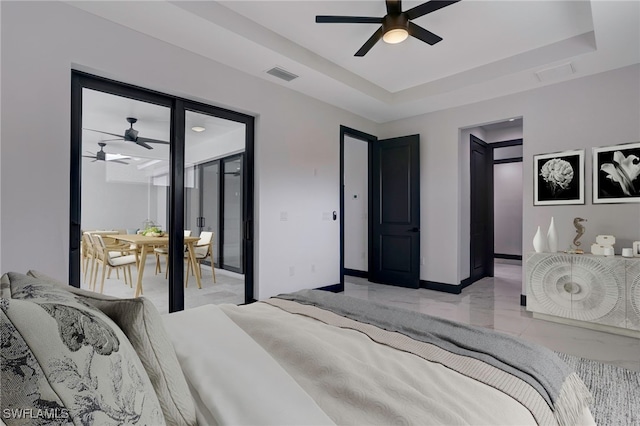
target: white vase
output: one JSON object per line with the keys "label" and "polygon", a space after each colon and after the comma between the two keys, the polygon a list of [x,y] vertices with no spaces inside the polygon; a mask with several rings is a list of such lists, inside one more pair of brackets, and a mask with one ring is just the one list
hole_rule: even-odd
{"label": "white vase", "polygon": [[555,253],[558,249],[558,236],[554,221],[554,219],[552,216],[551,220],[550,225],[548,229],[547,236],[547,241],[549,252]]}
{"label": "white vase", "polygon": [[534,237],[533,241],[533,245],[536,252],[539,253],[544,252],[546,248],[546,244],[545,237],[542,232],[540,228],[540,226],[538,226],[537,231]]}

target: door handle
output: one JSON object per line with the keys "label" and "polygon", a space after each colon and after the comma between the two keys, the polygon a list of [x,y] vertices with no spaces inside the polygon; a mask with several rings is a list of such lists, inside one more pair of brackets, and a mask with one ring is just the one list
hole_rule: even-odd
{"label": "door handle", "polygon": [[409,232],[411,232],[415,233],[419,232],[419,228],[415,227],[409,230]]}

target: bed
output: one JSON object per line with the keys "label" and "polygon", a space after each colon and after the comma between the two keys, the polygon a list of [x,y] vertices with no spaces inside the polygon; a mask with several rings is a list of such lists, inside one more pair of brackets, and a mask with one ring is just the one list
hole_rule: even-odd
{"label": "bed", "polygon": [[[5,424],[23,424],[18,417],[4,415],[18,408],[35,407],[42,416],[58,413],[58,424],[81,424],[322,425],[326,424],[553,425],[595,425],[588,408],[591,395],[580,379],[551,351],[507,335],[314,289],[283,295],[248,305],[207,305],[163,316],[145,299],[116,299],[72,288],[31,270],[27,275],[8,273],[0,281],[2,300],[2,411]],[[37,343],[34,333],[63,336],[62,355],[54,357],[51,342]],[[58,312],[73,307],[73,322]],[[26,330],[37,315],[41,317],[35,330]],[[118,357],[98,367],[98,360]],[[26,364],[36,373],[24,374]],[[18,367],[17,360],[32,359]],[[53,318],[49,329],[41,325]],[[76,323],[88,324],[79,331]]]}

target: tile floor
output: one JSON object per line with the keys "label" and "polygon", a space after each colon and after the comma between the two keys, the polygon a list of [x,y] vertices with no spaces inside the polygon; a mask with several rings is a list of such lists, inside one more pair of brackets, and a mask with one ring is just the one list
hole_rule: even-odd
{"label": "tile floor", "polygon": [[[226,303],[239,304],[244,303],[244,279],[241,275],[216,268],[216,281],[214,285],[211,269],[203,265],[202,272],[202,289],[197,288],[196,280],[193,276],[189,277],[188,286],[185,290],[185,309],[207,304],[219,304]],[[151,300],[161,314],[168,313],[168,281],[165,277],[164,268],[164,261],[161,262],[162,273],[155,275],[155,258],[150,257],[145,264],[143,283],[143,296]],[[112,271],[110,279],[105,279],[104,294],[121,298],[132,298],[135,290],[124,284],[121,272],[119,280],[115,271]],[[133,267],[132,274],[135,286],[137,270]],[[83,283],[81,288],[88,289],[88,285]],[[99,285],[101,269],[99,269],[98,286]]]}
{"label": "tile floor", "polygon": [[370,283],[364,279],[346,276],[344,294],[354,297],[383,303],[473,325],[481,326],[520,337],[526,340],[538,343],[554,350],[615,365],[640,372],[640,339],[618,335],[536,319],[519,304],[522,285],[522,267],[518,265],[496,263],[495,277],[483,279],[466,288],[458,295],[423,289],[409,289]]}

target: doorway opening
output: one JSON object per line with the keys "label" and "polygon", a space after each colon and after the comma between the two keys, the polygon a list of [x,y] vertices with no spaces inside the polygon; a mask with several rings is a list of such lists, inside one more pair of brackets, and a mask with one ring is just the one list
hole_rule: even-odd
{"label": "doorway opening", "polygon": [[340,201],[341,205],[340,242],[340,292],[344,289],[344,273],[367,278],[370,282],[415,288],[420,287],[420,201],[419,134],[381,140],[373,136],[341,126],[340,151]]}
{"label": "doorway opening", "polygon": [[[468,270],[461,270],[461,277],[468,276],[461,283],[466,286],[486,276],[495,276],[503,272],[502,264],[521,266],[522,260],[522,166],[523,120],[519,118],[464,129],[461,136],[462,143],[468,143],[469,160],[469,236],[469,263],[461,262],[461,268],[468,264]],[[510,280],[515,274],[508,267]]]}

